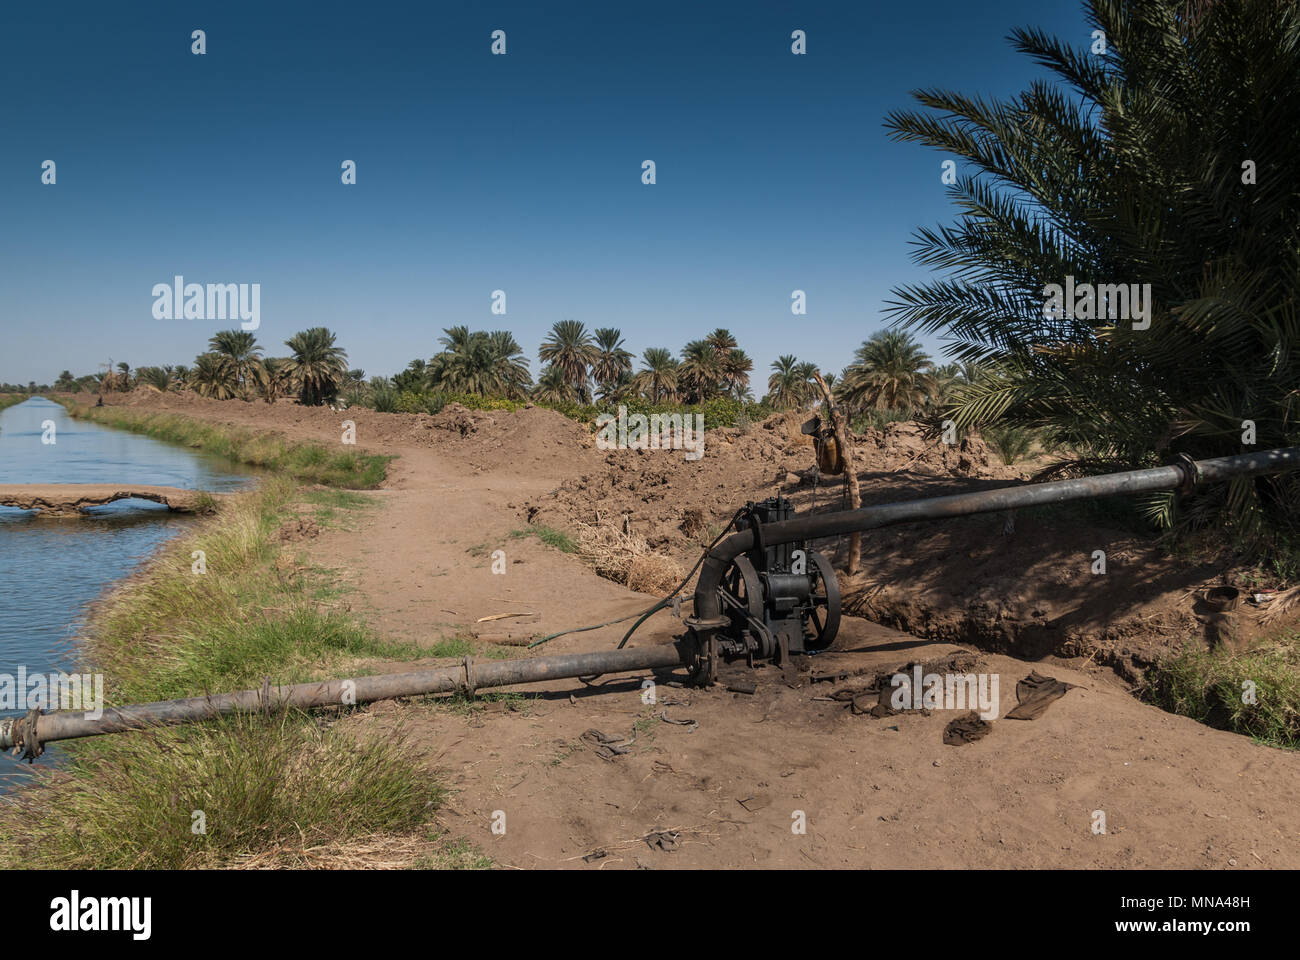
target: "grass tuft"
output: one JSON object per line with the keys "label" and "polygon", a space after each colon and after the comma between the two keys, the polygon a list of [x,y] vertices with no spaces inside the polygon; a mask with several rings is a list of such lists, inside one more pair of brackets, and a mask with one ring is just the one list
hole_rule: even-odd
{"label": "grass tuft", "polygon": [[[0,812],[0,863],[39,869],[162,869],[238,867],[275,853],[279,865],[311,865],[313,848],[342,845],[380,835],[420,834],[443,796],[433,779],[405,756],[398,738],[361,740],[332,726],[324,729],[297,714],[282,715],[233,717],[183,729],[140,733],[117,739],[112,750],[75,752],[70,768],[48,782],[29,789]],[[66,790],[66,775],[85,788]],[[333,866],[365,866],[343,860]]]}
{"label": "grass tuft", "polygon": [[538,524],[514,530],[510,534],[511,538],[518,539],[530,537],[535,537],[545,544],[566,553],[575,553],[579,552],[579,547],[572,537],[560,530],[545,525]]}
{"label": "grass tuft", "polygon": [[1262,743],[1292,749],[1300,748],[1300,633],[1262,647],[1240,653],[1223,650],[1214,652],[1191,646],[1162,661],[1148,671],[1144,695],[1147,700],[1167,710],[1222,729],[1248,735]]}

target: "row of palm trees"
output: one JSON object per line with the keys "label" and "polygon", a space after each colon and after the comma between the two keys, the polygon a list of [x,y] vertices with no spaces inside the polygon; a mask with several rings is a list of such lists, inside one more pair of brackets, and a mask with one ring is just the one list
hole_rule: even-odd
{"label": "row of palm trees", "polygon": [[207,398],[251,400],[259,396],[269,402],[293,395],[303,404],[316,405],[333,402],[342,391],[364,380],[364,371],[347,369],[347,353],[336,345],[335,334],[322,326],[300,331],[284,342],[290,353],[283,357],[267,357],[252,332],[235,329],[220,331],[210,338],[207,351],[198,355],[191,366],[149,366],[132,370],[128,363],[119,363],[104,373],[75,379],[66,369],[53,386],[57,390],[74,390],[98,387],[102,391],[127,390],[144,385],[161,391],[190,389]]}
{"label": "row of palm trees", "polygon": [[[295,395],[302,404],[332,403],[342,394],[351,402],[373,405],[377,394],[424,393],[465,394],[558,404],[642,400],[657,404],[700,404],[720,397],[754,403],[751,381],[752,361],[727,329],[721,328],[686,344],[677,357],[668,348],[652,347],[642,353],[639,364],[617,328],[598,328],[590,333],[578,320],[557,321],[538,351],[544,370],[534,384],[522,348],[509,331],[471,331],[466,325],[448,328],[438,342],[443,349],[429,360],[417,359],[392,379],[377,377],[367,383],[364,371],[347,369],[347,353],[336,345],[334,334],[322,326],[303,331],[285,341],[289,356],[266,357],[253,332],[234,329],[216,332],[191,366],[142,367],[133,371],[125,362],[103,374],[77,379],[64,370],[54,389],[126,390],[144,384],[161,391],[186,388],[213,399],[275,400]],[[934,408],[947,398],[954,383],[975,380],[973,368],[936,367],[910,334],[884,330],[863,343],[841,373],[824,375],[838,399],[852,414],[882,410],[899,417]],[[786,354],[774,361],[761,403],[775,410],[805,410],[821,399],[813,378],[817,366]]]}
{"label": "row of palm trees", "polygon": [[[443,350],[428,361],[417,359],[391,380],[375,383],[401,391],[494,396],[558,404],[642,400],[654,403],[698,404],[721,397],[754,403],[751,381],[753,362],[730,331],[722,327],[685,345],[678,356],[663,346],[647,348],[639,359],[627,349],[620,329],[605,327],[590,331],[579,321],[565,320],[555,323],[538,351],[544,369],[533,384],[522,349],[509,331],[471,331],[465,326],[447,328],[439,342]],[[897,331],[883,331],[862,344],[841,375],[828,374],[824,379],[835,386],[837,398],[854,411],[872,409],[911,412],[937,403],[962,372],[957,366],[936,368],[913,337]],[[807,409],[820,398],[813,377],[816,366],[786,354],[773,363],[762,403],[776,410]]]}
{"label": "row of palm trees", "polygon": [[443,349],[429,361],[417,359],[391,381],[395,389],[507,397],[559,404],[617,400],[638,397],[657,403],[679,402],[698,403],[721,396],[750,400],[749,384],[753,363],[730,332],[722,327],[682,348],[680,360],[667,348],[649,348],[642,353],[640,370],[634,371],[636,356],[626,348],[621,330],[605,327],[590,331],[579,321],[567,320],[556,322],[538,350],[543,367],[537,382],[533,383],[525,356],[514,336],[506,331],[471,331],[465,326],[447,328],[439,342]]}

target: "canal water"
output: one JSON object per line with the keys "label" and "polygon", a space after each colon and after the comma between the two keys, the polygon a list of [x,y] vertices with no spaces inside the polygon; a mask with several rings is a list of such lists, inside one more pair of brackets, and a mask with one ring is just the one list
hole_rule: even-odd
{"label": "canal water", "polygon": [[[78,637],[87,605],[142,563],[160,544],[184,531],[192,519],[147,501],[125,500],[90,509],[82,518],[38,518],[34,512],[0,506],[0,673],[16,680],[22,667],[28,677],[72,670],[78,665]],[[131,483],[170,486],[219,492],[235,490],[252,482],[252,475],[237,464],[142,436],[70,418],[59,404],[37,397],[0,411],[0,483]],[[11,788],[26,768],[5,754],[0,763],[0,794]],[[55,743],[36,764],[59,763],[59,748]],[[0,710],[0,717],[22,711]]]}

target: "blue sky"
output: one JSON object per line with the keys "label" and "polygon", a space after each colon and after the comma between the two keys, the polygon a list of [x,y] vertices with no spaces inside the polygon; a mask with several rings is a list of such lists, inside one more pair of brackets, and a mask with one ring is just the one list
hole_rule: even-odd
{"label": "blue sky", "polygon": [[[680,346],[718,326],[729,327],[754,359],[757,394],[775,357],[788,352],[837,372],[882,321],[890,287],[929,276],[908,257],[914,229],[954,219],[940,179],[940,153],[888,140],[881,119],[921,86],[1006,96],[1042,73],[1004,39],[1013,26],[1039,26],[1083,46],[1089,33],[1077,0],[877,3],[181,3],[171,2],[6,4],[0,16],[0,225],[0,382],[52,381],[63,368],[86,374],[111,358],[134,366],[191,362],[221,322],[153,319],[151,288],[179,274],[196,283],[261,283],[261,342],[273,356],[294,331],[321,324],[336,330],[353,366],[388,375],[435,351],[444,326],[513,330],[538,374],[537,346],[557,319],[620,327],[631,350]],[[807,317],[789,312],[793,289],[808,293]],[[808,55],[792,56],[790,33],[807,31]],[[507,316],[490,313],[492,290],[507,291]],[[507,55],[489,53],[494,29],[507,31]],[[342,161],[357,162],[357,185],[340,184]],[[206,30],[207,54],[190,54],[193,29]],[[57,163],[57,185],[39,182],[47,158]],[[657,184],[641,184],[641,162],[657,164]]]}

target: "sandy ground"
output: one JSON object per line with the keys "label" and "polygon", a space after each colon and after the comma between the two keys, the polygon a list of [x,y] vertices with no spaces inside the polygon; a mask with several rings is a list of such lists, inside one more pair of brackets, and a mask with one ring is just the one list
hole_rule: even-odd
{"label": "sandy ground", "polygon": [[[920,533],[906,577],[872,585],[899,541],[870,543],[855,609],[896,622],[898,607],[874,611],[867,599],[914,583],[915,636],[858,617],[847,617],[832,651],[809,661],[814,672],[844,678],[815,684],[808,674],[734,666],[708,691],[659,681],[654,705],[643,703],[642,676],[606,678],[589,687],[576,680],[529,688],[529,700],[466,711],[414,702],[377,704],[348,722],[401,730],[451,788],[443,823],[504,866],[599,868],[742,867],[1300,867],[1300,758],[1135,701],[1120,673],[1100,662],[1122,615],[1154,617],[1137,595],[1069,597],[1072,576],[1052,576],[1052,556],[1091,547],[1090,531],[1055,549],[1030,522],[1008,531],[1002,518],[976,518],[966,533]],[[660,547],[694,557],[673,531],[687,508],[723,522],[742,501],[786,488],[799,499],[835,500],[790,473],[800,454],[792,437],[716,437],[700,468],[681,467],[679,453],[597,452],[580,428],[542,410],[478,417],[453,413],[434,418],[173,398],[131,397],[128,402],[337,444],[342,419],[354,419],[361,449],[398,454],[377,508],[361,513],[355,530],[326,530],[298,544],[317,562],[337,568],[353,587],[353,608],[388,636],[429,643],[470,629],[478,618],[511,611],[531,614],[512,629],[536,635],[624,615],[651,602],[533,539],[509,536],[530,518],[556,523],[578,511],[621,517]],[[1015,683],[1034,670],[1077,685],[1036,720],[997,719],[985,739],[958,747],[942,743],[953,710],[876,717],[855,714],[830,694],[913,661],[929,662],[964,648],[1000,680],[1001,714],[1016,704]],[[884,498],[903,481],[924,489],[1005,479],[974,448],[945,452],[929,474],[868,470],[863,497]],[[922,560],[959,551],[968,582],[943,574],[963,606],[954,614],[934,613],[942,579],[926,578]],[[559,638],[544,649],[552,653],[612,648],[622,633],[615,627]],[[1162,569],[1146,579],[1158,601],[1213,571]],[[1144,651],[1196,626],[1192,617],[1169,605],[1167,630],[1143,633]],[[588,730],[634,739],[628,753],[605,760],[582,737]],[[666,612],[638,633],[636,644],[664,642],[682,629]],[[977,623],[1017,623],[992,639],[953,627],[959,615]],[[1052,641],[1029,648],[1030,624],[1050,633],[1053,618],[1067,617]],[[1073,639],[1098,639],[1087,657],[1063,658]],[[739,675],[758,683],[753,695],[728,692],[726,681]],[[505,550],[507,574],[492,574],[490,553]],[[980,599],[998,610],[979,619],[970,605]],[[995,545],[986,557],[974,547],[983,537]],[[673,483],[688,468],[692,487]],[[663,844],[644,839],[667,831]]]}

